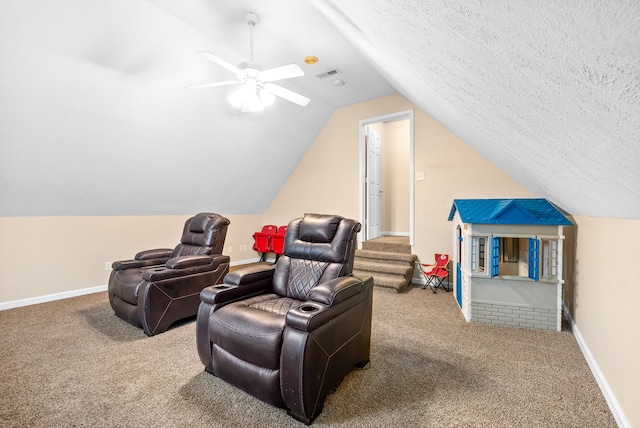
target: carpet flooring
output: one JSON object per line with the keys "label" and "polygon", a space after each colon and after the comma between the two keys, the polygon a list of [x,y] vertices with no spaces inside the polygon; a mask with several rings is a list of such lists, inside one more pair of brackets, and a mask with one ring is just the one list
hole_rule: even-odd
{"label": "carpet flooring", "polygon": [[[412,285],[404,293],[394,294],[374,290],[373,327],[370,368],[349,373],[337,390],[326,399],[324,410],[312,425],[319,427],[611,427],[617,426],[571,332],[549,332],[465,323],[451,293],[433,294]],[[299,427],[304,425],[286,415],[285,411],[266,404],[204,372],[195,346],[195,323],[190,319],[153,338],[114,316],[105,292],[0,312],[0,427]]]}

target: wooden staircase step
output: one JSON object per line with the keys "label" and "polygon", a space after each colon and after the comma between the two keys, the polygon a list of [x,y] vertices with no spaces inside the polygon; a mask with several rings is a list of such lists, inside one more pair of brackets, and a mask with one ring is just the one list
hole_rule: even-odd
{"label": "wooden staircase step", "polygon": [[417,256],[413,254],[400,253],[392,252],[380,251],[376,251],[361,249],[357,249],[355,253],[356,258],[364,258],[380,260],[385,260],[404,263],[413,263],[417,260]]}
{"label": "wooden staircase step", "polygon": [[388,274],[399,275],[405,278],[410,277],[413,271],[413,265],[407,264],[397,264],[382,262],[369,262],[364,259],[355,258],[353,269],[361,271],[386,273]]}
{"label": "wooden staircase step", "polygon": [[354,276],[361,277],[369,276],[373,277],[374,284],[378,289],[391,290],[399,293],[406,288],[412,279],[417,256],[411,253],[411,248],[408,237],[386,236],[363,242],[361,250],[356,248],[353,269]]}
{"label": "wooden staircase step", "polygon": [[354,269],[352,274],[357,277],[365,277],[369,276],[373,277],[374,285],[381,288],[392,290],[399,292],[403,291],[408,285],[408,281],[404,277],[396,275],[390,275],[378,272],[361,271]]}
{"label": "wooden staircase step", "polygon": [[385,242],[374,239],[375,240],[366,241],[362,243],[362,249],[367,250],[386,252],[402,253],[407,254],[411,254],[411,247],[409,244],[399,243],[393,243]]}

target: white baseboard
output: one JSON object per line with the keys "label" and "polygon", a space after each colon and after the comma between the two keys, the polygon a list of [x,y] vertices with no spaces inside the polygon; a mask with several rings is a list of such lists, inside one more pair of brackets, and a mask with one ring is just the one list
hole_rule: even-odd
{"label": "white baseboard", "polygon": [[[22,299],[4,302],[0,302],[0,311],[15,308],[54,301],[69,298],[105,291],[107,291],[107,284],[103,285],[69,291]],[[244,260],[230,263],[230,266],[234,266],[260,262],[259,258]]]}
{"label": "white baseboard", "polygon": [[105,291],[107,290],[107,284],[103,285],[87,288],[51,294],[29,298],[5,302],[0,302],[0,310],[4,310],[26,306],[58,300],[89,294]]}
{"label": "white baseboard", "polygon": [[596,361],[583,338],[578,327],[575,323],[567,307],[563,301],[563,312],[571,326],[574,335],[580,348],[605,399],[617,423],[620,428],[631,428],[631,426],[609,386]]}
{"label": "white baseboard", "polygon": [[260,258],[252,258],[254,259],[249,259],[233,262],[230,263],[230,266],[236,266],[254,263],[260,262]]}
{"label": "white baseboard", "polygon": [[385,231],[380,233],[381,236],[404,236],[409,237],[411,233],[407,232],[399,232],[389,231]]}

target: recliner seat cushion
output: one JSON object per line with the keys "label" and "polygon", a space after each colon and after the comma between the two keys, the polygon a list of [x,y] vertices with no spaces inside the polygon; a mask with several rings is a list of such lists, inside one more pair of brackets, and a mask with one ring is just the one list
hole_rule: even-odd
{"label": "recliner seat cushion", "polygon": [[302,305],[301,301],[272,294],[267,294],[254,297],[238,302],[227,305],[213,312],[209,324],[209,330],[214,344],[242,360],[260,367],[276,370],[280,368],[280,354],[282,346],[282,337],[285,326],[285,315],[290,309]]}

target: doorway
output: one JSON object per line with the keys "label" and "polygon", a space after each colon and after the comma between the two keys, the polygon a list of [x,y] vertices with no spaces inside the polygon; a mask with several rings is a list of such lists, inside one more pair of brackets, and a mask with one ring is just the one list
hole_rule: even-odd
{"label": "doorway", "polygon": [[361,242],[385,235],[408,236],[410,245],[414,244],[414,110],[409,110],[382,116],[361,120],[359,124],[359,159],[360,163],[359,176],[360,220],[363,226],[361,233]]}

